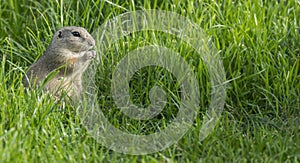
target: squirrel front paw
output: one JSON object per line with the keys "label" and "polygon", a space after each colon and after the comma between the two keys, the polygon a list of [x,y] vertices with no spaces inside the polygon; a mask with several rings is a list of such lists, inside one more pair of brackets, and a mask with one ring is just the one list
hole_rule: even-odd
{"label": "squirrel front paw", "polygon": [[86,52],[85,55],[88,60],[90,60],[96,57],[96,51],[94,50],[93,50]]}

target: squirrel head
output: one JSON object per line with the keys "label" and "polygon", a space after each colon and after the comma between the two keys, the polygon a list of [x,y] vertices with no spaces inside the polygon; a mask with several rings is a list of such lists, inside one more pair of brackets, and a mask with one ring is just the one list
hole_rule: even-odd
{"label": "squirrel head", "polygon": [[91,48],[95,46],[95,41],[91,35],[83,28],[82,27],[68,26],[69,27],[64,27],[58,30],[54,35],[52,39],[52,43],[51,44],[56,47],[51,47],[54,48],[62,48],[70,50],[68,51],[79,53],[77,52],[82,52],[90,50]]}

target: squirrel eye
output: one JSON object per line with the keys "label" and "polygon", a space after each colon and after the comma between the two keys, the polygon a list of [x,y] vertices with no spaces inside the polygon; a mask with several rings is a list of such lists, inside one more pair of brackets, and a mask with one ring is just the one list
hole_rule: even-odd
{"label": "squirrel eye", "polygon": [[60,30],[58,36],[60,39],[62,36],[62,32]]}
{"label": "squirrel eye", "polygon": [[71,33],[74,35],[72,36],[76,37],[80,37],[80,33],[76,31],[75,31]]}

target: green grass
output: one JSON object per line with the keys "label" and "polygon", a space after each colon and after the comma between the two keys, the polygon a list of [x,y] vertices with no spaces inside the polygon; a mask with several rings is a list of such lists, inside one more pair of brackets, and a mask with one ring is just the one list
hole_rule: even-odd
{"label": "green grass", "polygon": [[[237,2],[228,0],[220,1],[198,1],[194,2],[170,0],[166,1],[101,1],[93,0],[81,1],[65,0],[46,2],[6,0],[0,0],[0,101],[0,157],[3,162],[37,162],[44,161],[75,162],[79,161],[88,162],[104,161],[119,162],[209,162],[233,161],[238,162],[300,162],[300,37],[295,29],[300,26],[300,1],[288,1],[284,2],[270,1],[266,2],[258,0]],[[202,61],[188,45],[171,36],[158,32],[140,32],[122,39],[111,47],[102,57],[102,63],[97,69],[98,102],[107,119],[118,128],[137,134],[150,134],[168,126],[168,122],[177,114],[176,104],[172,103],[174,99],[169,97],[167,106],[161,114],[153,120],[145,121],[136,121],[122,115],[116,107],[111,96],[110,88],[112,71],[120,59],[129,51],[145,45],[155,44],[168,47],[176,51],[190,63],[199,80],[201,109],[191,129],[175,144],[163,151],[148,155],[136,156],[117,153],[101,145],[88,133],[71,106],[62,109],[49,95],[37,90],[26,92],[21,84],[21,80],[29,66],[41,56],[49,43],[55,30],[63,26],[72,25],[85,27],[88,31],[93,32],[105,21],[127,11],[132,11],[142,9],[159,9],[175,12],[183,15],[195,22],[203,29],[207,35],[211,36],[223,62],[228,82],[226,104],[220,120],[214,131],[204,140],[199,143],[199,133],[202,121],[202,114],[207,108],[210,101],[209,77],[205,66]],[[147,67],[136,73],[131,81],[131,97],[137,105],[145,106],[149,104],[149,89],[155,84],[160,85],[171,92],[179,93],[175,77],[158,67]]]}

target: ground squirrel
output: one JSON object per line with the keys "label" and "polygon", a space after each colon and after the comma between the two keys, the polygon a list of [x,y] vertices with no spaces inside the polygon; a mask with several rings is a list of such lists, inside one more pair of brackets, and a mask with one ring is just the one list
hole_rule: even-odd
{"label": "ground squirrel", "polygon": [[90,50],[95,46],[95,41],[93,38],[84,28],[72,26],[64,27],[58,30],[54,35],[50,44],[45,52],[39,60],[32,65],[26,75],[23,79],[23,83],[25,87],[40,85],[47,77],[51,72],[57,72],[57,74],[49,81],[45,83],[44,88],[49,91],[56,96],[60,96],[63,90],[71,97],[79,97],[82,91],[82,82],[81,80],[83,72],[85,71],[91,60],[95,57],[96,53],[94,50]]}

